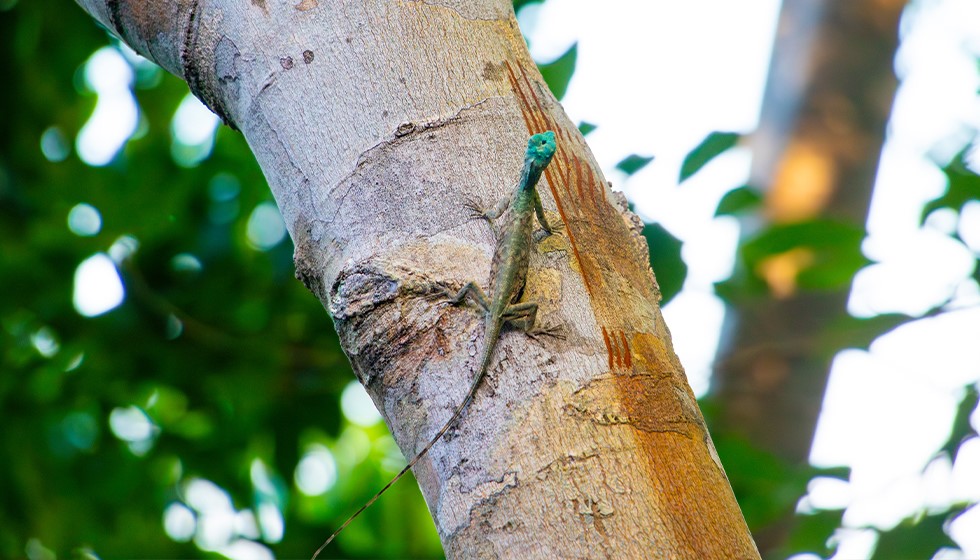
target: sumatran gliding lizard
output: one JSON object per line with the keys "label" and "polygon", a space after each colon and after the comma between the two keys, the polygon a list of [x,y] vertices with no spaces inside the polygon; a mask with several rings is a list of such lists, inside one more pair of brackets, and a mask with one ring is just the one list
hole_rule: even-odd
{"label": "sumatran gliding lizard", "polygon": [[[458,306],[469,296],[485,313],[485,335],[480,365],[466,396],[450,418],[420,452],[387,484],[363,506],[347,519],[314,553],[313,560],[349,523],[374,502],[420,460],[455,423],[472,400],[489,367],[504,323],[509,323],[527,332],[533,331],[538,306],[534,302],[518,302],[525,287],[533,238],[535,216],[548,236],[554,231],[547,222],[536,186],[543,172],[550,162],[556,150],[555,134],[551,130],[531,136],[528,144],[521,176],[512,194],[498,203],[494,208],[484,211],[474,201],[466,204],[472,213],[472,217],[484,219],[492,223],[508,210],[505,223],[498,231],[498,239],[491,266],[489,283],[490,297],[474,282],[468,282],[448,302]],[[541,332],[549,333],[551,329],[541,329]]]}

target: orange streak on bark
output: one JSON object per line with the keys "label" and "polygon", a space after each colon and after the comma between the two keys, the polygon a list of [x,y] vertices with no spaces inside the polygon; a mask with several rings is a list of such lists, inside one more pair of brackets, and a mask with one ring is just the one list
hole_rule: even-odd
{"label": "orange streak on bark", "polygon": [[561,179],[561,183],[564,187],[566,195],[571,196],[571,167],[567,165],[567,161],[564,170],[564,175]]}
{"label": "orange streak on bark", "polygon": [[566,143],[567,139],[562,129],[558,128],[558,134],[562,141],[557,154],[559,158],[557,162],[559,175],[564,175],[561,182],[565,190],[566,194],[571,195],[571,186],[569,182],[570,174],[570,168],[568,156],[568,149],[563,146],[569,145]]}
{"label": "orange streak on bark", "polygon": [[576,182],[579,192],[579,196],[580,200],[584,200],[583,187],[583,178],[581,161],[577,158],[575,162],[576,174]]}
{"label": "orange streak on bark", "polygon": [[631,350],[629,345],[624,331],[619,331],[624,351],[625,368],[632,368]]}
{"label": "orange streak on bark", "polygon": [[528,103],[527,99],[520,89],[518,81],[509,62],[510,61],[505,61],[509,76],[509,80],[513,91],[518,96],[519,102],[518,104],[521,110],[521,114],[530,133],[533,128],[530,120],[530,111],[526,110]]}
{"label": "orange streak on bark", "polygon": [[[723,471],[709,451],[709,443],[692,393],[685,391],[686,397],[679,394],[680,372],[676,370],[669,348],[660,337],[651,333],[641,333],[627,340],[632,349],[634,370],[597,381],[579,393],[579,409],[584,404],[593,406],[616,417],[628,419],[642,450],[638,457],[637,467],[649,473],[655,501],[655,516],[663,525],[662,538],[670,544],[669,558],[699,559],[706,558],[758,558]],[[603,397],[606,393],[606,384],[620,395],[611,407]]]}
{"label": "orange streak on bark", "polygon": [[[533,103],[527,103],[526,106],[534,119],[534,123],[542,130],[530,131],[532,134],[536,132],[543,132],[547,122],[545,118],[544,119],[545,112],[534,90],[533,86],[530,82],[526,72],[522,66],[521,69],[521,75],[527,91],[533,99]],[[538,109],[537,114],[529,110],[533,107]]]}
{"label": "orange streak on bark", "polygon": [[604,186],[595,176],[590,174],[590,190],[591,198],[594,207],[598,208],[601,202]]}
{"label": "orange streak on bark", "polygon": [[604,325],[602,328],[602,332],[607,351],[608,361],[608,366],[611,371],[614,367],[614,357],[609,335]]}
{"label": "orange streak on bark", "polygon": [[545,174],[559,213],[565,226],[565,232],[569,240],[570,245],[581,272],[584,285],[591,298],[595,298],[595,292],[593,287],[593,283],[590,277],[591,273],[587,263],[582,260],[575,238],[572,228],[568,221],[564,207],[554,185],[556,184],[556,179],[555,175],[550,169],[546,169]]}
{"label": "orange streak on bark", "polygon": [[[582,273],[583,282],[591,297],[595,297],[589,272],[581,258],[574,234],[567,218],[565,210],[556,188],[556,175],[550,167],[545,170],[545,174],[549,187],[556,202],[557,209],[565,226],[565,231],[576,260],[580,265],[580,269]],[[539,124],[538,119],[534,118],[534,111],[522,87],[509,62],[506,62],[510,80],[513,89],[518,98],[520,109],[529,133],[535,134],[535,125]],[[545,114],[539,100],[535,94],[525,71],[521,67],[521,75],[534,101],[534,105],[540,113]]]}

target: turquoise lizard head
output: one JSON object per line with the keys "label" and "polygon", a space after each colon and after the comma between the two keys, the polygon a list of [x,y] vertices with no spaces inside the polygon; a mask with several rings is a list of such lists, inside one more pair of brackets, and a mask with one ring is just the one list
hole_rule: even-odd
{"label": "turquoise lizard head", "polygon": [[529,139],[521,181],[521,188],[525,190],[534,190],[539,178],[554,156],[556,149],[555,135],[553,131],[546,131],[534,135]]}
{"label": "turquoise lizard head", "polygon": [[556,142],[554,132],[549,130],[542,133],[534,134],[529,140],[525,158],[532,161],[536,167],[542,170],[549,164],[556,150]]}

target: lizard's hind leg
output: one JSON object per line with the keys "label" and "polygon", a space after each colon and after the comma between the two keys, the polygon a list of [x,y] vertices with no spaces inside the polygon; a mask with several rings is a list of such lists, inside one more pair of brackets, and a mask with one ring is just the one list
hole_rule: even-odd
{"label": "lizard's hind leg", "polygon": [[537,335],[547,335],[562,339],[564,336],[561,328],[557,326],[547,325],[536,325],[536,316],[539,306],[535,303],[527,302],[523,303],[512,304],[505,309],[503,317],[510,324],[523,331],[529,336],[535,339]]}
{"label": "lizard's hind leg", "polygon": [[490,303],[489,299],[480,287],[475,283],[471,281],[464,285],[457,294],[449,298],[449,303],[453,305],[460,305],[469,296],[472,301],[476,302],[479,307],[485,312],[489,312]]}
{"label": "lizard's hind leg", "polygon": [[503,316],[504,320],[520,330],[527,332],[531,332],[534,328],[538,307],[537,303],[526,302],[509,305],[504,311]]}

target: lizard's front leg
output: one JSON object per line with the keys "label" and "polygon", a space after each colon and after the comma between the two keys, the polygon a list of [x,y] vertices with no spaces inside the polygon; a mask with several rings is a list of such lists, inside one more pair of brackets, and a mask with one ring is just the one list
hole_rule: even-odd
{"label": "lizard's front leg", "polygon": [[464,205],[470,212],[471,219],[483,219],[487,221],[492,225],[494,220],[498,219],[506,210],[510,205],[513,199],[513,193],[498,201],[496,205],[489,209],[485,209],[479,199],[471,198],[465,201]]}
{"label": "lizard's front leg", "polygon": [[564,227],[564,223],[558,222],[553,225],[549,224],[546,218],[541,201],[540,194],[535,190],[534,197],[534,209],[538,221],[547,235],[541,237],[541,239],[535,239],[538,241],[549,235],[553,234],[558,230]]}

